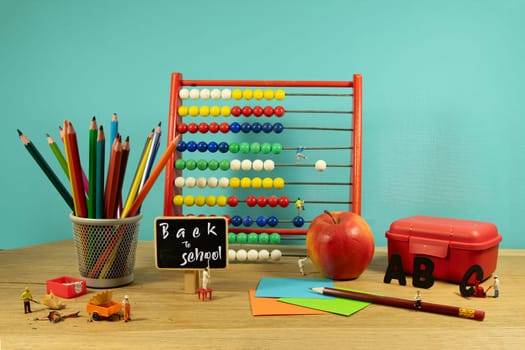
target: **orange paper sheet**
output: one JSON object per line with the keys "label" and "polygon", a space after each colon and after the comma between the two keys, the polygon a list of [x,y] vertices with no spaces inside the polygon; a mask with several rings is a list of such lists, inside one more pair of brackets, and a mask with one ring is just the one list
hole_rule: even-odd
{"label": "orange paper sheet", "polygon": [[255,298],[255,290],[249,290],[249,296],[251,305],[252,315],[255,316],[265,316],[288,315],[311,315],[326,314],[327,312],[322,311],[299,306],[278,301],[278,299],[274,298]]}

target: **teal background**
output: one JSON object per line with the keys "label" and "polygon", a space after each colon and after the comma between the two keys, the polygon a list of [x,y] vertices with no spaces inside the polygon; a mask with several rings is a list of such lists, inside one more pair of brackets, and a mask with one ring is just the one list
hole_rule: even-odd
{"label": "teal background", "polygon": [[[2,159],[0,207],[1,220],[0,250],[72,238],[68,209],[17,139],[17,127],[29,136],[58,172],[44,136],[48,132],[57,139],[57,127],[67,118],[79,129],[94,115],[108,130],[111,113],[119,113],[121,131],[141,146],[146,134],[158,121],[167,121],[170,73],[180,71],[189,79],[351,80],[354,73],[362,73],[364,82],[363,215],[372,227],[377,245],[386,246],[384,234],[393,220],[419,214],[495,222],[503,236],[502,248],[524,248],[525,155],[523,97],[525,49],[525,2],[517,0],[500,1],[350,1],[346,0],[304,1],[282,0],[248,1],[132,1],[0,0],[0,103],[2,122],[0,145]],[[153,219],[162,214],[163,178],[159,180],[143,205],[142,239],[153,239]],[[79,145],[87,145],[87,132],[79,135]],[[80,150],[84,160],[87,156],[87,146]],[[137,151],[129,158],[136,165]]]}

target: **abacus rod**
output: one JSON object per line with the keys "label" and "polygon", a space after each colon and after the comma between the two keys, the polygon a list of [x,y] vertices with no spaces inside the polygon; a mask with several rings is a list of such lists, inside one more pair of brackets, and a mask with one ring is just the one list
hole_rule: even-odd
{"label": "abacus rod", "polygon": [[316,113],[335,114],[353,114],[353,111],[330,110],[290,110],[286,109],[285,112],[288,113]]}
{"label": "abacus rod", "polygon": [[[323,147],[319,146],[321,147],[304,147],[304,150],[335,150],[348,149],[352,149],[352,146],[329,146]],[[286,150],[291,150],[296,151],[297,149],[297,147],[284,147],[281,149]]]}
{"label": "abacus rod", "polygon": [[[353,202],[349,201],[321,201],[309,200],[305,200],[303,201],[307,204],[350,204]],[[247,201],[243,199],[238,199],[238,203],[244,203]]]}
{"label": "abacus rod", "polygon": [[[279,164],[279,163],[274,165],[277,167],[313,167],[316,165],[312,164],[303,164],[287,163],[283,163]],[[352,167],[352,164],[327,164],[327,167]]]}
{"label": "abacus rod", "polygon": [[287,126],[283,126],[284,130],[313,130],[332,131],[341,131],[350,132],[354,130],[351,128],[339,128],[319,127],[305,127]]}
{"label": "abacus rod", "polygon": [[354,84],[353,81],[294,81],[272,80],[185,80],[186,79],[180,81],[182,86],[231,86],[254,87],[297,87],[342,88],[352,88]]}
{"label": "abacus rod", "polygon": [[350,182],[291,182],[287,181],[286,180],[285,185],[316,185],[343,186],[349,186],[353,184]]}
{"label": "abacus rod", "polygon": [[343,97],[349,97],[353,96],[353,94],[335,93],[288,93],[287,91],[286,96],[316,96],[314,97],[323,96]]}

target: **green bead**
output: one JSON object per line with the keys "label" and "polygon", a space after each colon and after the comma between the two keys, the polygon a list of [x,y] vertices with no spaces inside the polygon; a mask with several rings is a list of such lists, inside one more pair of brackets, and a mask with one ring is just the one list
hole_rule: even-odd
{"label": "green bead", "polygon": [[208,168],[211,170],[217,170],[219,167],[219,162],[216,160],[209,160],[208,163]]}
{"label": "green bead", "polygon": [[177,170],[181,170],[185,169],[186,166],[186,162],[182,159],[177,159],[175,163],[175,167]]}
{"label": "green bead", "polygon": [[197,166],[197,162],[193,159],[190,159],[186,161],[186,168],[189,170],[195,170]]}
{"label": "green bead", "polygon": [[236,234],[232,232],[229,232],[228,235],[228,243],[231,243],[232,244],[236,242]]}
{"label": "green bead", "polygon": [[269,143],[263,143],[261,146],[261,152],[264,154],[268,154],[270,153],[272,149],[272,145]]}
{"label": "green bead", "polygon": [[247,239],[248,243],[252,244],[256,244],[258,241],[258,237],[257,233],[253,232],[251,232],[250,234],[249,232]]}
{"label": "green bead", "polygon": [[271,244],[279,244],[281,239],[279,238],[281,238],[279,234],[274,232],[275,233],[270,234],[270,240]]}
{"label": "green bead", "polygon": [[261,147],[260,143],[256,142],[255,142],[250,145],[250,152],[255,154],[260,152],[261,151]]}
{"label": "green bead", "polygon": [[259,243],[262,244],[268,244],[269,242],[269,237],[268,233],[262,232],[264,233],[259,234]]}
{"label": "green bead", "polygon": [[197,168],[200,170],[206,170],[208,166],[208,162],[206,160],[202,159],[201,159],[197,161]]}
{"label": "green bead", "polygon": [[245,154],[250,152],[250,144],[246,142],[242,142],[240,145],[240,152]]}
{"label": "green bead", "polygon": [[230,168],[230,161],[228,160],[221,160],[219,164],[220,169],[223,170],[229,170]]}
{"label": "green bead", "polygon": [[242,232],[237,234],[237,243],[241,244],[245,244],[247,241],[247,237],[246,233],[245,233]]}
{"label": "green bead", "polygon": [[279,143],[274,143],[273,145],[272,143],[271,150],[272,148],[272,153],[277,154],[281,153],[282,151],[282,145]]}
{"label": "green bead", "polygon": [[229,145],[229,151],[232,153],[238,153],[240,147],[238,143],[237,143],[234,142]]}

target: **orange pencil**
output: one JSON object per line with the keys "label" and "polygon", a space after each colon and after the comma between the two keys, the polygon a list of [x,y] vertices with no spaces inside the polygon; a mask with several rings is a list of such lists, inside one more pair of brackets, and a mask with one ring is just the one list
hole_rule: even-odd
{"label": "orange pencil", "polygon": [[118,209],[117,213],[122,213],[122,189],[126,170],[130,149],[129,135],[125,141],[122,145],[122,157],[118,177],[116,195],[117,193],[117,209]]}
{"label": "orange pencil", "polygon": [[75,211],[75,215],[79,217],[87,217],[87,206],[83,181],[77,139],[75,130],[71,122],[64,121],[64,140],[68,162],[68,166],[70,171],[70,179],[72,190],[72,196],[74,201]]}
{"label": "orange pencil", "polygon": [[110,158],[110,160],[106,182],[105,197],[105,210],[106,218],[116,218],[117,200],[117,192],[118,180],[120,172],[120,166],[122,158],[122,150],[121,139],[118,133],[113,143]]}

